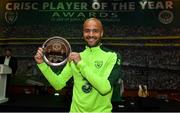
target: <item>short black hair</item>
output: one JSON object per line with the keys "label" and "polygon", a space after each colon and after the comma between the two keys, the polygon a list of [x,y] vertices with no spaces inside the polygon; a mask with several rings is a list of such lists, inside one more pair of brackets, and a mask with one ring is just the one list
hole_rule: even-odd
{"label": "short black hair", "polygon": [[9,51],[12,52],[12,49],[8,48],[6,48],[5,51]]}

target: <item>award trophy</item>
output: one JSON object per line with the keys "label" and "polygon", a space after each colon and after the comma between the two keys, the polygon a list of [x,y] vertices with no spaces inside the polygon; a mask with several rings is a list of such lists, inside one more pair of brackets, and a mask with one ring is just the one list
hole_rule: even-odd
{"label": "award trophy", "polygon": [[51,66],[59,66],[64,65],[67,61],[67,59],[71,51],[71,47],[68,41],[62,37],[57,36],[53,36],[55,37],[52,37],[48,39],[44,42],[42,46],[43,50],[43,58],[46,63]]}

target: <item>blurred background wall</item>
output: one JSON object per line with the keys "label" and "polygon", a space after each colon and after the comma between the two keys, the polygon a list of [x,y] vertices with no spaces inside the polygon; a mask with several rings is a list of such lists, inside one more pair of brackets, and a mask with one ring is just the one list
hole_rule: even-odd
{"label": "blurred background wall", "polygon": [[[146,84],[149,90],[156,91],[168,91],[173,90],[173,92],[179,91],[180,87],[180,21],[179,23],[180,17],[180,1],[176,0],[107,0],[71,0],[67,1],[63,0],[11,0],[0,0],[0,7],[1,8],[0,15],[0,53],[2,56],[3,48],[12,48],[14,56],[16,56],[18,60],[18,68],[15,79],[14,77],[11,85],[18,86],[31,86],[32,82],[29,83],[27,80],[32,80],[42,83],[49,87],[48,83],[39,71],[33,58],[34,55],[38,47],[47,39],[53,36],[58,36],[66,38],[70,43],[74,51],[81,51],[84,45],[82,38],[82,25],[84,20],[91,17],[97,17],[103,22],[105,34],[102,43],[106,46],[117,51],[122,55],[123,62],[122,67],[122,71],[124,78],[125,91],[137,90],[139,84]],[[127,92],[126,95],[130,95]]]}

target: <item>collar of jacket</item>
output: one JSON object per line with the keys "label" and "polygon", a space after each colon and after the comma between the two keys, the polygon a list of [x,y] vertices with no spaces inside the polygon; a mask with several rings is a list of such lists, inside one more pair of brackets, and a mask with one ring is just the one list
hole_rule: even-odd
{"label": "collar of jacket", "polygon": [[94,51],[92,52],[97,51],[98,51],[102,48],[100,47],[102,44],[101,42],[100,44],[94,47],[92,47],[86,46],[86,50],[90,51]]}

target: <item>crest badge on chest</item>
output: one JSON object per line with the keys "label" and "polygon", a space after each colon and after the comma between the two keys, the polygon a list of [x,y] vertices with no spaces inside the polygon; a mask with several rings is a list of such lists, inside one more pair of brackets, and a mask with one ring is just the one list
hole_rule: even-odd
{"label": "crest badge on chest", "polygon": [[95,67],[98,69],[102,67],[103,63],[103,61],[95,61],[94,64],[95,62]]}

